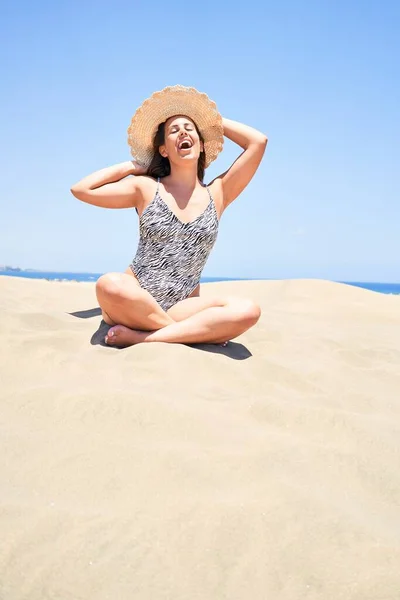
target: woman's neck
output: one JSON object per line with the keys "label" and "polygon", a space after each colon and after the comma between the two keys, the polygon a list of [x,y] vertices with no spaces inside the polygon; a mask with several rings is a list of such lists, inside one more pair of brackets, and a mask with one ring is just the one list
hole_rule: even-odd
{"label": "woman's neck", "polygon": [[195,169],[191,168],[181,168],[171,165],[171,172],[168,178],[169,183],[176,187],[183,189],[195,189],[199,182],[197,171],[197,164]]}

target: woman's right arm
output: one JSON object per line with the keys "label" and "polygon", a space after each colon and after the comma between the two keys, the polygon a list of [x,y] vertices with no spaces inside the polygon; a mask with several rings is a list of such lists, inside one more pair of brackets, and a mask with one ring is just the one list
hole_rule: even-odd
{"label": "woman's right arm", "polygon": [[[133,161],[126,161],[97,171],[85,177],[71,187],[71,193],[78,199],[84,202],[97,206],[105,208],[128,208],[137,207],[142,200],[142,177],[145,173],[145,169]],[[134,175],[134,177],[128,177],[128,175]]]}

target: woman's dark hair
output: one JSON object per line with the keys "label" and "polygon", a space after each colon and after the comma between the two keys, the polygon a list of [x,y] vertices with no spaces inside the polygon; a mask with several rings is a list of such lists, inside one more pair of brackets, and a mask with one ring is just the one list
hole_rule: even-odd
{"label": "woman's dark hair", "polygon": [[[154,153],[153,158],[147,171],[147,175],[156,178],[160,177],[161,178],[170,174],[171,170],[169,159],[162,156],[159,151],[160,146],[164,145],[165,141],[165,121],[159,125],[159,126],[153,141],[153,147]],[[197,174],[200,181],[203,182],[205,170],[205,154],[204,149],[200,154],[198,161]],[[196,124],[192,120],[201,141],[204,145],[204,140]]]}

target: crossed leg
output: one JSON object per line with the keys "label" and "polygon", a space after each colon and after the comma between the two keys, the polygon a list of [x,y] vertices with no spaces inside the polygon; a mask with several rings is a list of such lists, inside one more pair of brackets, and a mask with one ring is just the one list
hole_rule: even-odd
{"label": "crossed leg", "polygon": [[108,344],[123,347],[142,342],[162,341],[173,343],[210,343],[227,344],[226,340],[236,337],[248,329],[258,321],[261,309],[251,300],[236,298],[206,298],[198,296],[190,297],[178,303],[165,312],[150,294],[139,285],[135,278],[123,273],[111,273],[101,276],[96,284],[96,294],[105,322],[112,326],[105,339]]}

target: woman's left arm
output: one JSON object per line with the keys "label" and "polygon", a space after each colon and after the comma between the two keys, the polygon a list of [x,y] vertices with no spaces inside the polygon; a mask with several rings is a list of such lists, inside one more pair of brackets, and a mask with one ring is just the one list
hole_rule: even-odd
{"label": "woman's left arm", "polygon": [[219,176],[222,183],[223,193],[223,204],[225,208],[244,190],[254,175],[263,157],[268,140],[264,134],[251,127],[229,119],[223,118],[224,135],[229,139],[238,144],[244,151],[235,161],[227,171]]}

